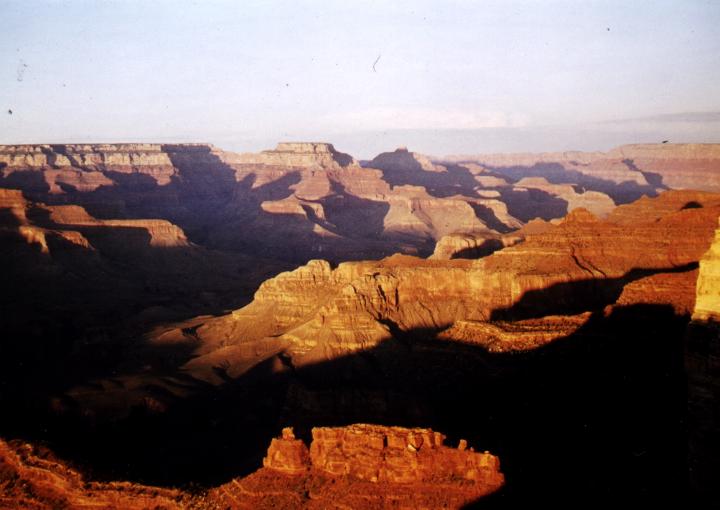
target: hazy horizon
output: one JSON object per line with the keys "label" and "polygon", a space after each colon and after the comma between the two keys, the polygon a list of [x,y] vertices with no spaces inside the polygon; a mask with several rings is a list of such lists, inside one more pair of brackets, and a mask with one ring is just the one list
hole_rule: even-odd
{"label": "hazy horizon", "polygon": [[254,151],[271,148],[281,140],[313,140],[333,142],[338,149],[363,159],[399,146],[438,156],[461,153],[581,150],[606,150],[625,143],[662,142],[720,142],[720,40],[715,28],[720,24],[720,4],[700,1],[624,2],[399,2],[242,2],[93,2],[68,0],[39,2],[4,1],[0,7],[6,26],[0,47],[0,143],[124,142],[208,142],[233,151]]}

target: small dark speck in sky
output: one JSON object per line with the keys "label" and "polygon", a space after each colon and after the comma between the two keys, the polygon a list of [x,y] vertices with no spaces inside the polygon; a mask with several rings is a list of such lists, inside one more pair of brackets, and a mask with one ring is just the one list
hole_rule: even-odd
{"label": "small dark speck in sky", "polygon": [[286,87],[289,87],[289,83],[286,83]]}
{"label": "small dark speck in sky", "polygon": [[611,28],[607,27],[607,31],[610,31],[610,29]]}
{"label": "small dark speck in sky", "polygon": [[9,111],[7,111],[9,115],[12,115],[13,113],[14,112],[10,109],[7,110]]}

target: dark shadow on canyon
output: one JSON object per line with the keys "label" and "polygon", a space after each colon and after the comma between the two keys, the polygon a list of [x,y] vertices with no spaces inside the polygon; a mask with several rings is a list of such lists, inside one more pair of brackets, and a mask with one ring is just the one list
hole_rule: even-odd
{"label": "dark shadow on canyon", "polygon": [[409,152],[397,152],[393,155],[394,161],[381,164],[377,167],[373,165],[372,161],[362,162],[363,166],[369,168],[378,168],[383,174],[383,179],[393,187],[408,185],[424,187],[429,194],[437,198],[445,198],[456,195],[461,195],[474,198],[478,197],[474,190],[480,185],[466,167],[450,163],[443,163],[444,169],[433,171],[423,168],[422,164],[416,160],[414,155]]}
{"label": "dark shadow on canyon", "polygon": [[[302,179],[299,171],[289,171],[269,182],[257,185],[257,175],[250,173],[237,180],[236,170],[206,147],[189,149],[166,144],[163,148],[177,172],[153,176],[132,171],[125,172],[101,170],[114,183],[101,185],[91,191],[83,191],[67,183],[57,182],[64,193],[52,193],[41,171],[22,171],[0,178],[0,186],[21,189],[27,198],[50,205],[74,204],[82,206],[94,217],[101,219],[165,219],[179,226],[192,242],[206,248],[243,253],[248,256],[300,264],[319,257],[337,261],[346,260],[377,259],[409,248],[404,243],[379,237],[389,205],[352,196],[336,182],[331,196],[319,202],[328,209],[328,218],[320,218],[305,206],[296,212],[281,213],[264,210],[262,203],[288,199],[294,195],[294,187]],[[245,170],[262,172],[268,169],[246,165]],[[429,255],[432,251],[423,245],[420,254]],[[318,231],[318,226],[332,234],[326,235]],[[347,208],[356,208],[354,216]]]}
{"label": "dark shadow on canyon", "polygon": [[499,189],[500,198],[507,206],[508,212],[513,216],[525,222],[538,218],[548,221],[552,219],[564,217],[568,211],[568,201],[542,190],[530,188],[524,189],[516,189],[509,187]]}
{"label": "dark shadow on canyon", "polygon": [[644,172],[637,168],[632,160],[626,160],[622,163],[631,170],[639,172],[649,184],[643,185],[633,181],[628,181],[617,183],[611,180],[601,178],[575,170],[568,169],[561,164],[556,162],[536,163],[530,166],[489,166],[488,169],[494,174],[508,178],[515,182],[525,177],[542,177],[552,184],[572,184],[580,186],[578,192],[585,191],[596,191],[608,194],[618,205],[632,202],[645,195],[653,197],[657,195],[656,188],[667,189],[666,185],[662,182],[662,175],[650,172]]}
{"label": "dark shadow on canyon", "polygon": [[[284,425],[293,425],[301,437],[308,438],[311,427],[365,422],[430,427],[447,434],[451,445],[464,437],[473,447],[499,455],[508,484],[499,494],[477,503],[485,507],[564,502],[588,506],[597,501],[654,500],[668,501],[682,498],[685,490],[685,385],[682,338],[689,317],[677,316],[671,307],[659,305],[620,306],[607,315],[601,309],[615,297],[617,282],[598,280],[591,289],[596,291],[609,284],[603,299],[585,302],[593,316],[577,332],[533,351],[508,354],[489,353],[478,346],[435,339],[436,330],[399,331],[372,349],[304,367],[295,367],[282,355],[270,357],[237,379],[214,389],[187,376],[183,383],[194,389],[196,395],[171,402],[167,409],[158,409],[152,399],[154,388],[147,388],[150,399],[121,421],[98,422],[66,398],[61,414],[50,415],[19,409],[8,413],[0,431],[4,436],[46,440],[51,447],[99,479],[130,479],[155,484],[212,486],[257,469],[270,441]],[[556,289],[549,288],[547,313],[573,313],[564,301],[556,301]],[[579,297],[589,292],[586,282],[576,284]],[[186,356],[168,349],[165,356]]]}
{"label": "dark shadow on canyon", "polygon": [[546,288],[527,291],[512,307],[493,310],[490,320],[517,320],[537,318],[552,314],[561,315],[574,315],[590,310],[601,310],[604,306],[614,303],[620,296],[626,284],[636,280],[659,273],[681,273],[698,269],[698,262],[693,262],[672,268],[653,269],[639,268],[632,269],[619,278],[590,278],[554,284]]}
{"label": "dark shadow on canyon", "polygon": [[498,239],[487,239],[477,246],[465,248],[454,253],[451,257],[451,259],[476,259],[488,256],[504,247],[502,240]]}

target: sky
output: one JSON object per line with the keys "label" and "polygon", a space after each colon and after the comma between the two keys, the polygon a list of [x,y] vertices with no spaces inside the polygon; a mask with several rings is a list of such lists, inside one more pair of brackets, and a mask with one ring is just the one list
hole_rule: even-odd
{"label": "sky", "polygon": [[64,1],[0,0],[0,143],[111,142],[115,141],[210,142],[230,151],[255,151],[274,147],[278,141],[327,141],[361,159],[401,146],[435,155],[518,151],[605,150],[626,142],[720,142],[720,2],[695,0],[613,1],[428,1],[182,1]]}

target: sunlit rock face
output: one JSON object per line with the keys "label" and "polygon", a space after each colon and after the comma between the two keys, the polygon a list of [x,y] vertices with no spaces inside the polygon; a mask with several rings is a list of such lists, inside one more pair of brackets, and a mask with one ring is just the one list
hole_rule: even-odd
{"label": "sunlit rock face", "polygon": [[368,508],[384,507],[389,504],[403,508],[459,508],[496,491],[505,484],[498,457],[487,452],[479,453],[468,447],[467,441],[461,440],[458,448],[445,446],[445,435],[429,429],[413,429],[362,424],[333,428],[321,427],[313,429],[310,447],[295,437],[291,428],[284,429],[281,437],[273,439],[264,461],[264,468],[245,478],[237,479],[210,492],[209,499],[231,509],[283,507],[288,508],[325,508],[329,505],[337,507]]}
{"label": "sunlit rock face", "polygon": [[284,428],[281,437],[272,440],[261,468],[256,472],[200,494],[190,494],[184,491],[117,481],[103,483],[87,481],[80,472],[70,467],[47,450],[28,443],[0,441],[0,503],[5,508],[30,508],[44,510],[59,508],[146,509],[225,508],[229,509],[282,508],[302,509],[347,506],[355,508],[373,508],[390,504],[416,508],[460,508],[500,489],[504,484],[499,458],[491,454],[475,452],[463,439],[457,448],[446,446],[444,435],[432,430],[358,424],[345,427],[313,429],[310,448],[294,436],[292,428]]}
{"label": "sunlit rock face", "polygon": [[714,241],[700,261],[700,266],[696,289],[697,297],[691,322],[686,335],[685,361],[688,378],[688,391],[689,431],[688,458],[692,495],[698,502],[707,503],[720,499],[720,493],[716,481],[720,466],[720,287],[720,227],[715,233]]}
{"label": "sunlit rock face", "polygon": [[[617,208],[604,220],[583,209],[577,209],[556,225],[537,223],[524,231],[522,241],[477,260],[426,260],[398,255],[376,262],[370,261],[341,263],[335,268],[320,259],[263,283],[251,304],[224,317],[209,320],[195,331],[202,346],[188,367],[213,380],[210,368],[223,360],[230,365],[243,366],[242,344],[269,338],[282,344],[295,365],[305,365],[372,348],[400,332],[421,329],[442,330],[460,322],[465,325],[445,332],[445,339],[458,332],[458,339],[467,340],[471,329],[486,338],[492,331],[471,325],[475,322],[537,318],[559,309],[573,315],[607,305],[626,306],[649,303],[668,306],[679,315],[687,314],[695,305],[694,283],[697,276],[697,264],[712,240],[720,207],[720,195],[700,192],[672,191],[653,199],[645,199]],[[513,331],[502,326],[493,333],[503,341],[495,347],[511,351]],[[547,323],[548,330],[569,330],[564,324],[553,320]],[[518,345],[547,343],[539,334],[537,343],[532,338],[517,340]],[[694,202],[700,207],[685,207]]]}
{"label": "sunlit rock face", "polygon": [[[271,443],[264,469],[217,490],[224,506],[243,505],[238,489],[255,508],[274,497],[306,506],[344,500],[351,507],[373,489],[392,484],[392,494],[411,507],[455,506],[467,502],[480,474],[498,482],[493,456],[443,446],[428,429],[394,429],[391,425],[431,427],[495,452],[528,498],[557,487],[642,493],[671,479],[685,396],[678,346],[691,313],[696,317],[687,334],[691,413],[703,440],[691,452],[713,451],[717,351],[714,248],[720,200],[715,193],[665,188],[714,185],[717,156],[710,147],[625,147],[607,154],[511,155],[441,161],[402,149],[360,164],[324,143],[282,143],[274,150],[252,155],[230,153],[205,144],[111,144],[4,146],[0,151],[0,262],[4,268],[1,325],[12,349],[2,355],[2,398],[14,427],[44,436],[42,412],[63,425],[52,439],[106,474],[128,468],[138,480],[166,473],[168,487],[202,479],[211,488],[243,473],[259,468],[271,433],[293,424],[302,440],[289,433]],[[433,493],[427,480],[438,474],[450,481]],[[354,423],[383,423],[386,428],[329,426]],[[314,426],[320,430],[315,450],[308,441]],[[558,456],[546,457],[545,444],[553,444]]]}
{"label": "sunlit rock face", "polygon": [[177,490],[145,486],[128,482],[117,482],[103,483],[87,481],[80,473],[52,455],[49,451],[27,443],[15,442],[10,444],[0,439],[0,506],[7,508],[49,510],[60,508],[85,508],[143,510],[150,508],[160,508],[168,510],[181,510],[194,503],[189,495]]}
{"label": "sunlit rock face", "polygon": [[357,166],[357,162],[350,155],[338,152],[331,143],[303,142],[280,142],[274,150],[269,150],[256,154],[249,153],[237,156],[233,161],[237,163],[246,163],[273,166],[281,166],[307,168],[312,167],[331,168]]}
{"label": "sunlit rock face", "polygon": [[353,157],[336,150],[332,144],[317,142],[281,142],[274,150],[237,154],[205,144],[85,144],[0,146],[0,187],[22,189],[28,198],[53,205],[68,204],[85,206],[94,216],[106,219],[164,219],[179,226],[192,242],[208,247],[299,263],[318,257],[336,261],[380,258],[398,252],[426,257],[433,254],[435,243],[445,236],[497,233],[505,234],[536,218],[554,220],[577,208],[585,208],[602,218],[618,203],[624,203],[671,188],[716,189],[717,149],[714,145],[625,146],[606,153],[515,154],[450,157],[442,162],[404,148],[381,154],[361,166]]}
{"label": "sunlit rock face", "polygon": [[697,284],[697,300],[693,317],[694,320],[709,320],[720,322],[720,228],[715,232],[715,238],[710,248],[705,254],[700,261],[700,269]]}
{"label": "sunlit rock face", "polygon": [[542,177],[554,184],[566,183],[580,185],[587,189],[607,193],[619,204],[637,199],[642,194],[649,194],[664,189],[691,189],[720,192],[720,175],[717,171],[720,165],[720,146],[716,144],[641,144],[620,146],[606,153],[570,151],[559,153],[484,154],[452,156],[444,159],[454,162],[473,162],[502,176],[517,180],[526,177]]}

